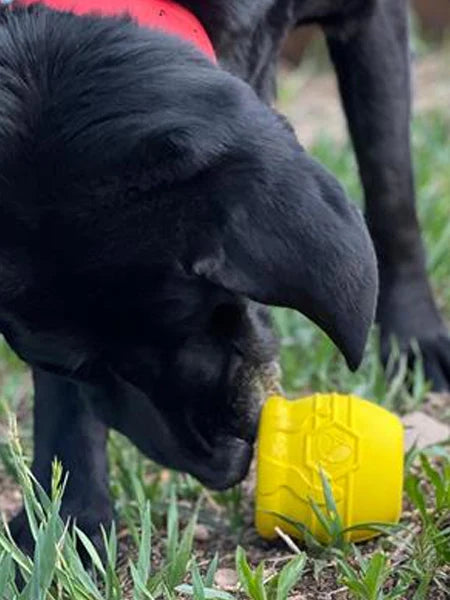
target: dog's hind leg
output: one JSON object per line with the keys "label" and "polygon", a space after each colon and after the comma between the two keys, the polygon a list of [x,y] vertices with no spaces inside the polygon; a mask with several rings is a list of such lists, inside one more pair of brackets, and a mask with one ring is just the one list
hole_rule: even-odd
{"label": "dog's hind leg", "polygon": [[[70,517],[76,521],[77,526],[87,534],[101,552],[103,545],[99,525],[103,524],[107,529],[112,519],[112,512],[108,489],[106,448],[107,428],[94,416],[88,402],[80,392],[78,385],[64,378],[36,369],[33,374],[35,388],[34,411],[34,455],[32,473],[48,493],[51,485],[51,465],[55,456],[62,464],[64,472],[68,472],[69,477],[62,504],[62,518]],[[34,544],[28,524],[26,513],[22,511],[10,524],[12,535],[25,552],[32,554]]]}
{"label": "dog's hind leg", "polygon": [[381,287],[377,315],[381,331],[382,358],[386,362],[390,349],[392,335],[396,337],[401,349],[408,353],[410,365],[414,359],[412,340],[417,339],[424,361],[425,372],[436,390],[448,389],[450,385],[450,340],[432,295],[426,272],[425,255],[416,212],[410,144],[410,89],[407,5],[405,0],[380,0],[371,16],[360,23],[358,28],[343,35],[341,29],[327,31],[327,40],[331,56],[337,72],[340,90],[356,152],[366,200],[366,216],[378,255]]}

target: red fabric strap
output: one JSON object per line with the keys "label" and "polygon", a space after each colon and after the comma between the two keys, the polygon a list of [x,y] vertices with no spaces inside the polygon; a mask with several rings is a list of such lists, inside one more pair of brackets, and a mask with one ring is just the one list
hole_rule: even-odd
{"label": "red fabric strap", "polygon": [[[210,38],[198,18],[185,8],[172,0],[40,0],[45,5],[56,10],[69,11],[79,15],[93,13],[109,16],[115,16],[127,13],[135,19],[140,25],[158,29],[179,37],[193,44],[212,60],[216,63],[216,56]],[[37,2],[38,0],[22,0],[22,4],[29,5]]]}

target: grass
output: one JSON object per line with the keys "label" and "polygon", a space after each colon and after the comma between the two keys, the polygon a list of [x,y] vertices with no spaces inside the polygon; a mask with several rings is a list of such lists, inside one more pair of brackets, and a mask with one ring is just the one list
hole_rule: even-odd
{"label": "grass", "polygon": [[[450,461],[442,459],[440,468],[434,468],[425,454],[416,453],[422,470],[415,474],[416,462],[410,457],[405,487],[407,495],[419,517],[420,531],[418,536],[406,523],[400,528],[390,528],[389,551],[375,550],[366,556],[352,544],[345,542],[345,531],[336,515],[336,504],[324,477],[325,510],[320,519],[331,533],[329,545],[322,545],[313,539],[314,554],[301,551],[289,540],[296,553],[279,571],[266,571],[263,560],[253,569],[249,564],[244,550],[239,545],[234,552],[238,583],[234,594],[215,588],[214,578],[219,566],[218,555],[213,555],[200,569],[194,553],[194,533],[203,499],[200,493],[192,514],[181,531],[175,483],[170,486],[163,545],[158,547],[158,568],[152,569],[152,538],[161,534],[152,521],[151,503],[140,480],[134,480],[132,499],[138,509],[131,529],[126,562],[119,566],[119,540],[115,523],[109,532],[103,531],[105,558],[101,558],[87,537],[74,525],[67,525],[58,517],[65,486],[61,466],[55,462],[53,468],[53,485],[49,498],[29,472],[13,419],[9,446],[15,472],[24,494],[24,502],[36,545],[33,558],[26,557],[12,540],[6,523],[0,528],[0,598],[30,600],[62,598],[112,600],[164,598],[170,600],[180,595],[223,600],[245,597],[255,600],[284,600],[301,581],[304,572],[314,561],[334,563],[338,580],[349,592],[351,597],[371,600],[401,598],[410,589],[415,589],[413,599],[427,598],[432,583],[446,594],[445,579],[450,558]],[[83,567],[77,550],[81,546],[90,558],[91,568]],[[25,583],[20,590],[16,583],[18,573]],[[396,556],[395,572],[391,556]]]}
{"label": "grass", "polygon": [[[87,538],[72,524],[67,526],[59,519],[58,512],[64,490],[64,476],[59,465],[54,465],[54,483],[50,499],[28,473],[28,457],[31,451],[29,386],[25,368],[4,343],[0,343],[0,486],[7,476],[19,482],[36,542],[34,558],[25,557],[10,538],[6,524],[0,525],[0,599],[132,599],[191,597],[198,599],[250,598],[256,600],[282,600],[298,592],[305,598],[339,598],[374,599],[411,598],[415,600],[446,598],[450,558],[450,467],[448,445],[434,446],[423,452],[412,450],[406,457],[404,517],[399,528],[386,528],[384,537],[357,547],[347,542],[325,478],[323,482],[325,503],[319,519],[330,534],[329,544],[320,543],[302,530],[307,543],[299,550],[298,543],[285,536],[274,546],[258,540],[251,524],[251,494],[247,484],[221,494],[211,494],[189,476],[169,472],[147,461],[122,437],[114,433],[110,439],[111,491],[118,519],[110,531],[104,532],[105,558],[100,558]],[[332,390],[357,393],[401,413],[424,405],[428,389],[419,361],[414,373],[409,377],[404,367],[388,385],[378,360],[376,330],[372,335],[363,365],[356,375],[349,372],[334,346],[302,316],[277,308],[273,313],[282,343],[282,362],[285,388],[291,393]],[[442,112],[416,118],[413,135],[420,218],[428,251],[428,271],[445,315],[450,316],[450,285],[448,194],[450,187],[450,158],[448,147],[450,120]],[[341,147],[322,136],[313,151],[337,176],[357,203],[361,198],[353,156],[347,147]],[[236,578],[230,585],[217,585],[222,568],[232,568]],[[91,559],[92,567],[86,571],[75,550],[81,546]],[[20,442],[14,424],[7,426],[12,411],[19,415]],[[27,585],[20,591],[16,586],[16,574],[20,572]],[[206,540],[199,539],[199,523],[207,532]]]}

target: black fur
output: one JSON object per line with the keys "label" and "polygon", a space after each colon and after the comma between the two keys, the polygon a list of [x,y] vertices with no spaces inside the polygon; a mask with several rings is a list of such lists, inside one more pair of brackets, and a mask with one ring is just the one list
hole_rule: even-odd
{"label": "black fur", "polygon": [[[110,521],[105,444],[108,426],[123,432],[149,456],[167,466],[188,471],[213,488],[225,488],[242,479],[249,467],[259,406],[259,381],[277,354],[264,304],[279,304],[300,310],[321,326],[342,350],[352,368],[359,363],[375,306],[377,279],[373,250],[360,214],[348,203],[336,180],[301,149],[288,125],[266,105],[273,97],[277,50],[286,31],[299,22],[319,19],[327,28],[337,64],[341,52],[378,18],[372,3],[342,2],[342,7],[320,0],[213,0],[209,2],[185,1],[207,27],[225,70],[216,67],[182,41],[137,27],[123,19],[77,17],[40,8],[2,10],[0,27],[0,328],[13,348],[33,367],[35,386],[35,475],[48,486],[51,458],[56,454],[71,473],[63,510],[94,536],[99,522]],[[15,535],[26,549],[31,544],[22,513],[12,522]]]}

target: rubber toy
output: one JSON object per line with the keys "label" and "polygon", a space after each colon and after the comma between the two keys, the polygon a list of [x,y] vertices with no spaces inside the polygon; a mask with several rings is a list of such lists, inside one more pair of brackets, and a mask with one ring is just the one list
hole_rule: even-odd
{"label": "rubber toy", "polygon": [[[328,536],[311,507],[312,498],[323,511],[325,505],[320,470],[324,473],[331,485],[338,512],[344,527],[372,523],[396,523],[400,519],[402,502],[404,442],[402,424],[396,416],[380,406],[355,396],[331,393],[315,395],[295,400],[288,400],[280,396],[272,396],[266,403],[261,414],[257,458],[256,527],[260,535],[268,539],[277,538],[276,527],[293,537],[302,538],[298,530],[277,515],[282,515],[303,524],[319,541],[328,542]],[[344,535],[348,541],[363,541],[379,534],[375,530],[352,530]]]}

